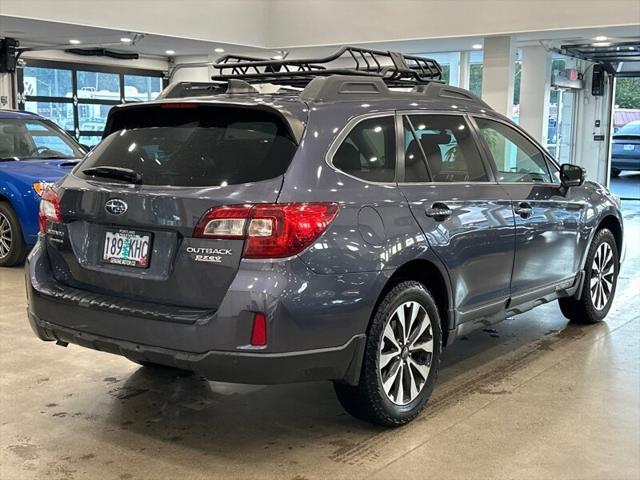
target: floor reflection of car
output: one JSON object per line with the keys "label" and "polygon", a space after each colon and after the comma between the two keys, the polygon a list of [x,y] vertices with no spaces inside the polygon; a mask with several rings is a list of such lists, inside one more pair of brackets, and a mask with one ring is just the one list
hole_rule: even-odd
{"label": "floor reflection of car", "polygon": [[623,171],[640,171],[640,120],[627,123],[612,136],[612,155],[611,172],[612,176],[617,177]]}
{"label": "floor reflection of car", "polygon": [[86,153],[75,141],[52,122],[32,113],[9,111],[0,111],[0,266],[12,266],[23,262],[29,246],[35,244],[39,228],[38,212],[40,196],[47,185],[61,179]]}

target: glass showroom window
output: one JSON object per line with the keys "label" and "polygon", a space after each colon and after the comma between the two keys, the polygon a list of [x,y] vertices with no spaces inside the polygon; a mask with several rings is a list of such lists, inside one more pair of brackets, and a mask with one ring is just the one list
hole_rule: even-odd
{"label": "glass showroom window", "polygon": [[469,90],[476,95],[480,97],[482,93],[483,60],[483,51],[473,51],[469,53]]}
{"label": "glass showroom window", "polygon": [[73,98],[73,71],[68,69],[27,66],[22,70],[22,89],[20,99],[27,101],[21,104],[24,109],[36,113],[52,120],[62,128],[72,133],[74,129]]}
{"label": "glass showroom window", "polygon": [[148,101],[156,98],[164,86],[162,72],[147,71],[88,65],[79,66],[38,60],[27,60],[28,65],[18,70],[19,104],[21,109],[37,113],[53,121],[73,135],[82,143],[88,146],[93,146],[100,142],[109,111],[115,105],[122,103]]}
{"label": "glass showroom window", "polygon": [[460,66],[460,52],[448,52],[444,53],[421,53],[416,55],[423,56],[435,59],[441,66],[443,71],[442,79],[449,85],[460,86],[460,80],[459,76]]}

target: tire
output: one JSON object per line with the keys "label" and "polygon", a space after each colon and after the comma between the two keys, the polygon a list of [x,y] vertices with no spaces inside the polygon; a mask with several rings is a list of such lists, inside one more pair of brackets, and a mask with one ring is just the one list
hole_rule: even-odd
{"label": "tire", "polygon": [[20,223],[12,207],[6,202],[0,202],[0,267],[12,267],[23,263],[28,250],[24,240]]}
{"label": "tire", "polygon": [[[432,392],[438,373],[442,341],[440,316],[434,299],[424,285],[415,281],[406,281],[399,284],[387,293],[377,308],[368,332],[359,384],[355,386],[334,382],[334,387],[339,401],[346,411],[355,417],[372,423],[389,427],[398,427],[411,421],[422,411]],[[401,325],[408,326],[409,338],[405,341],[404,330]],[[405,324],[400,321],[400,314],[404,314]]]}
{"label": "tire", "polygon": [[611,177],[612,177],[616,178],[620,176],[621,172],[621,170],[617,168],[612,168],[611,171]]}
{"label": "tire", "polygon": [[[619,270],[619,261],[617,245],[614,237],[610,230],[603,228],[596,233],[588,252],[585,267],[585,276],[579,300],[574,297],[560,298],[559,303],[562,314],[573,323],[586,324],[593,324],[602,321],[608,313],[614,298]],[[599,274],[598,270],[604,271],[603,275]],[[600,292],[598,285],[603,285]],[[598,269],[597,264],[603,265]],[[608,251],[611,255],[610,260]]]}

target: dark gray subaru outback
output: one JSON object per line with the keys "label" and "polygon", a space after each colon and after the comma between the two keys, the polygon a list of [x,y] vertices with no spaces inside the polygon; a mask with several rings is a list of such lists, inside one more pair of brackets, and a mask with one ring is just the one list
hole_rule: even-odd
{"label": "dark gray subaru outback", "polygon": [[212,84],[175,84],[158,101],[112,108],[102,142],[69,175],[44,194],[41,206],[41,235],[27,262],[28,315],[38,337],[118,354],[145,365],[162,365],[197,371],[212,380],[256,384],[332,380],[342,406],[357,417],[388,426],[402,425],[418,415],[434,388],[442,349],[458,336],[556,299],[569,321],[595,324],[607,315],[614,296],[623,243],[622,216],[616,199],[602,186],[584,180],[584,170],[571,164],[559,166],[530,136],[469,92],[440,82],[440,66],[433,60],[347,46],[330,58],[274,61],[232,56],[220,58]]}

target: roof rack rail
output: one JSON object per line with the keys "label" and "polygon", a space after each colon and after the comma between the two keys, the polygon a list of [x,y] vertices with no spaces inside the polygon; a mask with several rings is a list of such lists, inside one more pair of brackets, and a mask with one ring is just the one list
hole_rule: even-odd
{"label": "roof rack rail", "polygon": [[[212,65],[214,69],[218,70],[218,74],[211,76],[214,81],[242,80],[248,83],[271,83],[296,87],[304,87],[314,78],[335,75],[345,75],[381,78],[389,87],[411,87],[435,81],[440,83],[442,76],[442,69],[435,59],[402,54],[398,52],[382,51],[350,46],[345,46],[333,54],[323,58],[283,60],[271,60],[230,54],[220,58]],[[337,64],[331,66],[332,61]]]}

